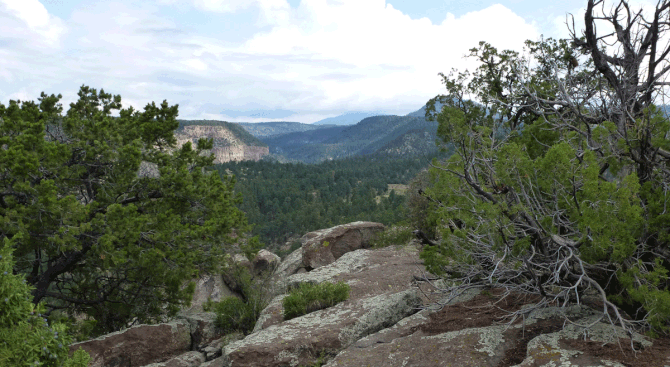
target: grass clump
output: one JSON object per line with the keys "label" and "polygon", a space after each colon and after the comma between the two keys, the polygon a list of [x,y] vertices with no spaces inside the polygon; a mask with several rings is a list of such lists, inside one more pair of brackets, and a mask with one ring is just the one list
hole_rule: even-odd
{"label": "grass clump", "polygon": [[248,303],[237,297],[232,296],[225,298],[221,301],[213,304],[212,311],[216,313],[215,325],[221,329],[225,333],[230,333],[239,331],[245,334],[249,333],[254,327],[260,311],[255,307],[253,303]]}
{"label": "grass clump", "polygon": [[215,325],[225,333],[240,332],[247,336],[253,330],[262,310],[266,307],[273,296],[273,292],[270,281],[271,272],[264,272],[260,274],[252,274],[246,267],[238,265],[233,265],[229,270],[229,275],[236,284],[234,291],[239,292],[239,297],[233,296],[225,298],[218,302],[213,302],[210,300],[202,306],[204,311],[211,311],[216,314]]}
{"label": "grass clump", "polygon": [[284,319],[287,320],[304,315],[311,312],[327,308],[345,300],[349,297],[350,286],[343,282],[334,283],[324,282],[319,284],[303,283],[298,287],[292,290],[288,296],[284,298],[283,302],[284,314]]}

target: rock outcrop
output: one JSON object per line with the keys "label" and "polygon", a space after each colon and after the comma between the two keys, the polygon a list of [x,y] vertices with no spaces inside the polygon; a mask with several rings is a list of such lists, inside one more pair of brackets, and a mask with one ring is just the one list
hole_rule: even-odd
{"label": "rock outcrop", "polygon": [[380,223],[370,222],[355,222],[351,223],[307,233],[301,238],[303,263],[308,270],[313,269],[330,264],[346,253],[352,251],[363,248],[369,247],[370,242],[374,237],[376,233],[384,230],[384,225]]}
{"label": "rock outcrop", "polygon": [[[622,329],[597,321],[598,311],[585,306],[553,307],[537,310],[526,307],[538,300],[522,294],[508,294],[502,289],[468,290],[439,308],[435,303],[443,295],[427,282],[434,278],[425,272],[417,245],[369,249],[338,245],[335,252],[328,252],[333,260],[306,271],[305,249],[330,235],[335,244],[350,228],[339,226],[328,230],[318,231],[304,237],[306,246],[289,255],[279,265],[274,254],[264,252],[251,262],[238,256],[235,263],[253,273],[257,263],[266,262],[262,267],[265,271],[275,269],[269,286],[282,290],[263,311],[252,333],[245,337],[240,334],[221,335],[214,325],[214,315],[207,313],[187,314],[168,324],[135,327],[72,346],[73,350],[81,346],[93,355],[93,366],[120,367],[290,367],[321,365],[328,367],[394,366],[403,367],[470,366],[517,367],[561,366],[670,366],[670,339],[649,340],[636,334],[632,342],[640,351],[633,355]],[[286,321],[283,317],[283,301],[288,291],[301,283],[344,282],[350,286],[350,297],[340,304]],[[511,311],[523,314],[514,323],[505,318]],[[612,339],[613,331],[623,338],[621,344]],[[371,227],[373,235],[377,226],[366,224],[361,227]],[[360,243],[365,243],[366,236],[359,233]],[[580,325],[592,325],[587,331]]]}
{"label": "rock outcrop", "polygon": [[414,312],[421,302],[419,294],[416,290],[406,290],[401,292],[340,303],[332,307],[289,320],[251,334],[244,339],[226,346],[223,353],[224,366],[236,367],[241,366],[284,366],[313,365],[321,354],[331,354],[343,349],[360,338],[394,324],[398,321]]}

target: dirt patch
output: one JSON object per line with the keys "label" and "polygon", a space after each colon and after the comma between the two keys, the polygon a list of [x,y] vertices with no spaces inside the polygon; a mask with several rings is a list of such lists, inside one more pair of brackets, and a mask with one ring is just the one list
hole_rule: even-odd
{"label": "dirt patch", "polygon": [[508,322],[507,318],[511,312],[517,311],[524,305],[538,301],[538,297],[512,293],[504,296],[504,290],[499,289],[495,289],[490,291],[486,291],[481,294],[476,296],[469,301],[448,306],[430,316],[432,321],[421,327],[421,330],[428,335],[435,335],[448,332],[480,327],[486,327],[497,324]]}
{"label": "dirt patch", "polygon": [[554,318],[545,320],[539,320],[535,323],[531,325],[526,325],[522,328],[509,329],[503,334],[505,340],[514,344],[506,352],[504,357],[496,367],[507,367],[516,365],[522,363],[527,355],[527,346],[530,341],[539,335],[556,332],[561,330],[564,324],[564,320],[559,318]]}
{"label": "dirt patch", "polygon": [[[588,340],[561,340],[561,347],[567,349],[578,350],[590,355],[603,359],[619,362],[625,366],[632,367],[657,367],[670,365],[670,336],[665,336],[664,338],[654,339],[652,346],[635,352],[631,349],[630,339],[620,339],[619,343],[614,343],[602,344],[604,343]],[[638,344],[635,348],[641,348]]]}

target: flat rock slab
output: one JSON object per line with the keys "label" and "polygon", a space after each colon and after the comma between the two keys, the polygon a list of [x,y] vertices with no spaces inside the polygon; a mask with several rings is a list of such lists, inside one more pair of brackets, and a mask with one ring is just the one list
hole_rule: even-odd
{"label": "flat rock slab", "polygon": [[567,315],[576,320],[592,313],[579,307],[562,309],[550,308],[531,313],[526,317],[525,324],[519,322],[509,325],[502,318],[509,311],[521,310],[524,304],[533,301],[522,295],[511,295],[501,300],[498,292],[484,294],[470,293],[439,310],[425,310],[399,321],[396,325],[361,339],[341,352],[323,367],[364,366],[410,366],[421,367],[444,366],[509,366],[521,363],[526,356],[527,341],[544,332],[555,332],[563,327],[563,316]]}
{"label": "flat rock slab", "polygon": [[153,363],[165,361],[189,351],[191,346],[190,325],[186,320],[178,320],[166,324],[148,325],[140,325],[118,332],[105,335],[95,339],[71,345],[70,350],[74,351],[81,348],[90,354],[91,360],[88,367],[138,367]]}
{"label": "flat rock slab", "polygon": [[455,366],[464,367],[497,366],[501,360],[508,346],[505,339],[500,337],[504,329],[504,325],[494,327],[470,329],[436,335],[422,335],[422,333],[415,333],[405,337],[394,339],[389,343],[379,344],[365,348],[352,347],[341,353],[324,367],[359,366],[385,366],[394,367],[417,366],[425,367],[434,366]]}
{"label": "flat rock slab", "polygon": [[[295,274],[287,278],[288,289],[295,287],[302,283],[345,282],[350,286],[349,300],[355,300],[387,293],[395,293],[412,287],[413,276],[423,274],[425,270],[417,248],[409,246],[405,247],[398,246],[372,250],[363,249],[347,253],[333,263],[319,268],[307,273]],[[261,314],[254,331],[260,330],[283,322],[283,312],[282,301],[285,295],[276,296]]]}
{"label": "flat rock slab", "polygon": [[380,223],[359,221],[307,233],[301,238],[302,248],[302,259],[305,266],[309,269],[315,269],[330,264],[346,253],[370,246],[370,241],[374,238],[376,233],[384,230],[384,225]]}
{"label": "flat rock slab", "polygon": [[422,301],[418,291],[413,289],[395,293],[388,293],[373,297],[346,301],[324,310],[317,311],[270,327],[249,335],[245,339],[230,344],[224,348],[223,358],[225,367],[242,367],[251,366],[262,367],[310,365],[314,364],[321,353],[333,355],[365,336],[390,326],[407,316],[415,312]]}

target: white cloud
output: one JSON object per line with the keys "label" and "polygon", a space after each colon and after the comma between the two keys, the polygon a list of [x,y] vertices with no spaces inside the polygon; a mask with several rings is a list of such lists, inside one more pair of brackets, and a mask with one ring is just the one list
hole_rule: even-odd
{"label": "white cloud", "polygon": [[[158,0],[152,4],[117,0],[113,2],[93,2],[76,9],[67,20],[68,32],[61,35],[62,49],[45,54],[43,50],[26,49],[16,45],[0,50],[0,101],[23,88],[36,99],[42,89],[50,93],[62,93],[68,101],[76,99],[76,91],[83,84],[123,96],[124,105],[141,109],[149,102],[167,99],[170,104],[179,103],[182,118],[201,118],[220,115],[221,111],[252,104],[277,109],[296,111],[297,115],[286,119],[308,122],[307,118],[319,119],[352,110],[380,110],[392,113],[406,113],[417,109],[430,98],[444,90],[436,73],[475,66],[464,55],[482,39],[500,48],[520,49],[525,39],[538,39],[537,27],[499,4],[460,16],[446,14],[441,24],[433,24],[427,19],[412,19],[382,0],[302,0],[298,8],[291,8],[285,0],[222,1],[214,0]],[[188,17],[168,13],[171,9],[182,8],[194,5],[213,24],[221,23],[240,12],[255,10],[260,16],[259,31],[251,37],[237,39],[221,35],[215,31],[204,33],[192,24],[201,21],[190,12]],[[28,12],[24,21],[12,10],[11,16],[27,28],[43,29],[59,22],[34,0],[19,0],[33,5],[37,15],[43,9],[41,17]]]}
{"label": "white cloud", "polygon": [[286,0],[193,0],[194,6],[203,10],[224,13],[232,13],[253,7],[259,9],[261,16],[259,20],[262,24],[281,24],[287,22],[290,6]]}
{"label": "white cloud", "polygon": [[[452,67],[459,68],[473,67],[472,61],[462,57],[481,40],[485,40],[500,48],[520,49],[525,39],[537,39],[539,35],[538,29],[500,4],[458,17],[448,13],[441,24],[433,24],[427,19],[412,19],[381,0],[346,0],[335,3],[322,0],[303,0],[298,8],[292,11],[290,24],[275,27],[269,32],[257,35],[240,48],[240,52],[245,52],[269,59],[298,56],[316,61],[308,64],[296,63],[286,65],[277,73],[270,72],[266,76],[280,80],[296,78],[325,95],[316,105],[325,108],[344,103],[353,103],[355,109],[374,108],[375,101],[401,99],[408,94],[415,96],[406,104],[419,105],[441,90],[437,72],[448,72]],[[323,74],[319,69],[318,60],[325,60],[339,64],[360,77],[350,80],[331,80],[324,82],[313,78]],[[304,101],[312,105],[316,101]],[[421,95],[422,101],[415,99]]]}
{"label": "white cloud", "polygon": [[[0,13],[5,12],[10,14],[17,19],[20,20],[30,33],[37,34],[46,45],[54,47],[58,45],[61,38],[65,32],[66,28],[62,20],[48,13],[45,7],[37,0],[0,0]],[[16,35],[23,33],[23,29],[14,28],[12,33]],[[7,28],[2,30],[7,32]]]}

